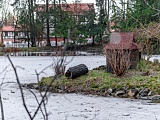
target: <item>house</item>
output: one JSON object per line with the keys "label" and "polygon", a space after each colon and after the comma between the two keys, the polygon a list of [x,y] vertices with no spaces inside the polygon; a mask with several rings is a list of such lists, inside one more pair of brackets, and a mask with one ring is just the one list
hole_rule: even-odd
{"label": "house", "polygon": [[[90,9],[94,9],[94,3],[74,3],[70,4],[56,4],[56,8],[58,6],[60,6],[63,11],[72,12],[72,13],[81,14],[85,11],[89,11]],[[39,12],[42,11],[46,10],[45,9],[45,4],[36,4],[37,7]],[[53,8],[54,10],[54,4],[49,4],[49,8]]]}
{"label": "house", "polygon": [[123,62],[125,65],[128,60],[129,64],[129,68],[135,68],[137,64],[138,61],[140,60],[141,56],[140,52],[141,48],[138,44],[134,42],[134,34],[131,32],[113,32],[112,34],[111,32],[110,38],[110,42],[107,44],[106,44],[104,48],[107,58],[106,57],[107,63],[107,71],[109,72],[113,72],[110,63],[112,61],[109,59],[116,59],[119,61],[117,62],[118,61],[111,60],[113,61],[117,63],[120,64],[122,63],[118,63],[119,62],[123,59],[126,59],[126,61],[122,61],[120,62]]}
{"label": "house", "polygon": [[[72,4],[56,4],[55,7],[60,7],[62,11],[64,11],[77,16],[79,17],[84,15],[85,12],[89,12],[93,10],[95,10],[94,5],[94,3],[74,3]],[[46,8],[44,7],[46,7],[45,4],[36,4],[37,10],[36,8],[36,13],[39,13],[37,14],[44,12]],[[48,8],[50,9],[48,10],[54,9],[54,4],[49,4]]]}
{"label": "house", "polygon": [[15,26],[8,25],[10,26],[4,26],[0,29],[1,37],[1,43],[3,43],[7,48],[7,46],[10,47],[19,47],[14,45],[18,45],[13,43],[23,43],[21,42],[27,39],[27,32],[20,31],[19,29],[14,27]]}
{"label": "house", "polygon": [[[76,19],[77,24],[87,24],[87,18],[85,16],[86,13],[93,11],[95,11],[94,4],[95,3],[74,3],[72,4],[59,4],[53,5],[55,4],[49,4],[48,7],[50,23],[49,24],[49,29],[50,33],[53,33],[54,31],[54,27],[53,20],[52,20],[54,16],[53,17],[52,10],[53,10],[56,8],[54,7],[59,8],[63,11],[68,13],[68,14]],[[46,5],[44,4],[36,4],[36,15],[37,19],[39,19],[43,24],[43,30],[45,34],[48,31],[47,30],[46,17],[44,13],[45,13],[46,9]],[[50,37],[55,37],[51,35],[50,35]],[[44,34],[44,39],[45,37],[45,36]]]}

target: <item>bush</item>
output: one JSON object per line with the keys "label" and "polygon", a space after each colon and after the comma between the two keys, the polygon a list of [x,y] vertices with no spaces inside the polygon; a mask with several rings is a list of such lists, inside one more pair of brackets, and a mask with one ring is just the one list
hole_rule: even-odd
{"label": "bush", "polygon": [[137,64],[136,70],[143,71],[145,71],[147,69],[148,65],[146,60],[142,59],[143,60],[140,60]]}
{"label": "bush", "polygon": [[159,65],[159,60],[158,59],[154,59],[153,61],[153,65]]}

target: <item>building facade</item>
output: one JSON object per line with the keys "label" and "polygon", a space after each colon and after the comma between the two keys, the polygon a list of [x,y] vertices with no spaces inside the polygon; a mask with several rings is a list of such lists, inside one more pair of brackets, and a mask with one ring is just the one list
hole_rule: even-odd
{"label": "building facade", "polygon": [[[7,47],[18,47],[25,46],[27,45],[28,33],[29,32],[20,31],[19,29],[9,25],[10,26],[4,26],[0,29],[1,35],[1,43]],[[19,44],[22,43],[23,43],[23,45]]]}
{"label": "building facade", "polygon": [[[93,12],[95,11],[94,4],[95,3],[76,3],[74,4],[59,4],[53,5],[55,4],[49,4],[48,7],[49,17],[48,15],[49,21],[49,27],[50,37],[53,39],[50,39],[51,42],[55,40],[54,38],[55,36],[51,34],[55,32],[56,25],[54,24],[55,22],[54,20],[57,18],[53,18],[56,16],[52,14],[55,9],[60,10],[59,9],[68,15],[76,20],[76,25],[78,25],[83,24],[83,25],[87,24],[87,20],[88,21],[86,17],[84,16],[88,13],[92,11]],[[43,34],[44,39],[46,38],[47,30],[47,25],[45,13],[46,11],[46,5],[44,4],[37,4],[36,7],[37,5],[36,13],[36,17],[42,24],[43,22],[43,28],[44,36]],[[58,15],[57,13],[57,16],[61,16],[63,21],[63,17],[66,17],[62,15],[61,14],[60,12]],[[58,36],[56,37],[60,37],[62,36]],[[57,11],[59,12],[61,11]],[[70,20],[69,22],[71,22]],[[62,39],[63,41],[63,38]]]}

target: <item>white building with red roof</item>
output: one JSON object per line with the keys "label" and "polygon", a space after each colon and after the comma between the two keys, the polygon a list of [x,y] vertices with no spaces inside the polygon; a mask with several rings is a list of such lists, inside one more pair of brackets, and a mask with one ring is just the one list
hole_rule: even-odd
{"label": "white building with red roof", "polygon": [[25,40],[27,40],[28,36],[27,38],[27,33],[18,29],[19,28],[14,28],[16,27],[9,25],[11,26],[4,26],[0,29],[1,35],[1,41],[5,46],[9,45],[11,47],[15,47],[10,44],[14,43],[20,43]]}

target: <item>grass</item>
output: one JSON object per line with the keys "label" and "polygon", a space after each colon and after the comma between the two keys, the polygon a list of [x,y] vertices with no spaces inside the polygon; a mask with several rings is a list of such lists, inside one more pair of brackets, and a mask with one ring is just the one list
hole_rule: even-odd
{"label": "grass", "polygon": [[[125,86],[126,89],[135,88],[135,87],[139,89],[146,88],[150,89],[151,90],[157,94],[160,94],[160,74],[158,71],[155,75],[149,76],[144,76],[138,72],[134,70],[127,71],[129,72],[123,77],[118,77],[113,74],[108,73],[103,70],[92,70],[86,75],[84,75],[79,77],[75,79],[68,79],[64,76],[58,79],[60,80],[55,80],[52,84],[52,92],[59,92],[57,91],[61,89],[61,87],[65,89],[63,90],[66,92],[86,92],[93,93],[93,95],[96,91],[96,94],[102,94],[110,88],[115,88],[118,90]],[[45,86],[49,84],[51,81],[52,77],[45,77],[47,78],[42,78],[41,82],[39,83],[41,86]]]}

